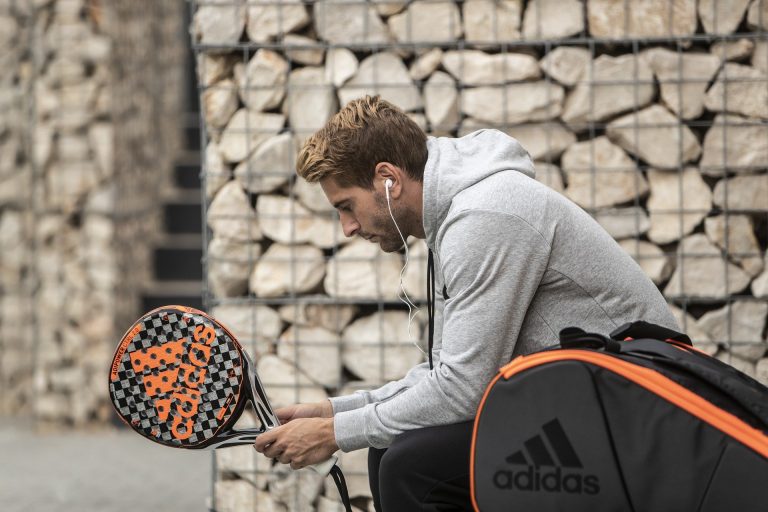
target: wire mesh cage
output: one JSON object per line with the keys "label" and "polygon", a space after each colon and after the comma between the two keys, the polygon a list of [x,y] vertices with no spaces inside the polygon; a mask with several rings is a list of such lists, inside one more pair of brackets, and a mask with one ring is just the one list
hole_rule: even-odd
{"label": "wire mesh cage", "polygon": [[[663,293],[680,324],[700,348],[767,383],[768,243],[768,1],[616,0],[217,1],[192,1],[194,16],[191,31],[197,63],[204,150],[206,306],[258,357],[258,370],[276,406],[319,400],[398,379],[422,359],[424,312],[408,330],[408,309],[397,299],[404,254],[386,254],[367,242],[345,238],[336,214],[318,187],[295,177],[295,159],[302,142],[351,99],[377,93],[407,113],[428,135],[458,137],[482,128],[496,128],[519,140],[535,162],[537,179],[561,193],[592,215],[638,263]],[[212,506],[215,510],[246,509],[334,510],[336,499],[310,471],[287,472],[246,448],[216,454]],[[411,240],[403,288],[419,304],[426,298],[426,248],[422,240]],[[351,482],[350,494],[363,510],[370,505],[364,451],[342,454],[341,465]]]}

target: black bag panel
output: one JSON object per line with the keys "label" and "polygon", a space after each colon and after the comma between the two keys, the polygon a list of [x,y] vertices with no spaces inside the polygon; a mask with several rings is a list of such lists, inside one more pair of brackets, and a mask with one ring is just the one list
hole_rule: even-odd
{"label": "black bag panel", "polygon": [[722,511],[743,512],[764,512],[768,507],[768,463],[759,455],[738,443],[728,442],[722,452],[722,456],[715,471],[707,492],[697,510],[701,512],[718,512]]}
{"label": "black bag panel", "polygon": [[478,422],[474,459],[475,494],[479,510],[486,512],[518,510],[525,511],[569,511],[592,510],[625,512],[634,510],[627,497],[621,471],[614,453],[592,374],[585,363],[565,361],[530,369],[507,380],[499,379],[484,402]]}
{"label": "black bag panel", "polygon": [[[701,500],[715,472],[720,455],[727,443],[727,436],[694,416],[655,394],[619,375],[597,366],[591,366],[597,384],[596,389],[600,396],[618,460],[624,474],[633,476],[627,479],[628,493],[638,512],[671,510],[692,511]],[[584,418],[584,422],[593,422],[591,418]]]}

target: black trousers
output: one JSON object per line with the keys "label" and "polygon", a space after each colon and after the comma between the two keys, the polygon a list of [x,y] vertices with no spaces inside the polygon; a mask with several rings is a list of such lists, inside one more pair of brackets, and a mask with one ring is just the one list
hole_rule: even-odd
{"label": "black trousers", "polygon": [[470,494],[469,464],[473,421],[463,423],[425,428],[407,432],[397,437],[388,449],[370,448],[368,458],[369,478],[376,512],[457,511],[472,510]]}

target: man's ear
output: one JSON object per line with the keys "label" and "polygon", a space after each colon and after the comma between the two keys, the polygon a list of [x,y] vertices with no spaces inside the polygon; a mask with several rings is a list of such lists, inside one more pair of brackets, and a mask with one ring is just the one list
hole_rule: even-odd
{"label": "man's ear", "polygon": [[403,172],[400,168],[388,162],[381,162],[376,165],[374,177],[374,189],[386,194],[386,184],[388,179],[392,182],[389,188],[389,194],[391,198],[395,198],[399,197],[402,188]]}

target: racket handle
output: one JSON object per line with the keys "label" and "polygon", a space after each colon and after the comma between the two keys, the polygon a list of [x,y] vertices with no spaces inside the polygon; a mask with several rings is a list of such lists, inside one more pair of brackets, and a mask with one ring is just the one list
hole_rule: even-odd
{"label": "racket handle", "polygon": [[331,456],[328,460],[314,465],[308,466],[322,476],[325,476],[329,474],[332,468],[338,460],[336,456]]}

